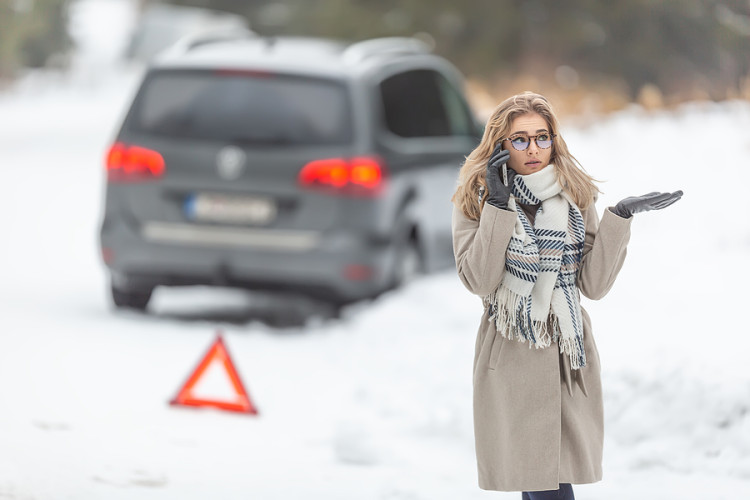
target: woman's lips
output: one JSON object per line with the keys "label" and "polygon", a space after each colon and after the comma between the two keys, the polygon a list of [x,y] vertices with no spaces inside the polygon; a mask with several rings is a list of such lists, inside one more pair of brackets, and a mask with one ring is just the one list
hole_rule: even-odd
{"label": "woman's lips", "polygon": [[539,161],[532,161],[524,163],[526,164],[524,165],[528,166],[536,166],[541,164],[541,162]]}

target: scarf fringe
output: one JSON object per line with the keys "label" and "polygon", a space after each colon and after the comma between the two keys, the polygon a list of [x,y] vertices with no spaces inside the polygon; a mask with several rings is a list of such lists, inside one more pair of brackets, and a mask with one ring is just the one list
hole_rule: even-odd
{"label": "scarf fringe", "polygon": [[496,328],[505,338],[522,342],[529,341],[529,349],[533,346],[538,349],[550,346],[553,341],[557,341],[560,334],[559,323],[556,316],[551,312],[546,320],[536,320],[531,318],[530,309],[530,296],[525,296],[512,291],[504,286],[500,286],[491,294],[485,298],[485,305],[489,307],[490,312],[489,319],[494,322]]}
{"label": "scarf fringe", "polygon": [[560,352],[569,356],[571,365],[571,369],[579,369],[585,366],[586,362],[585,351],[577,346],[577,339],[560,338],[559,340]]}
{"label": "scarf fringe", "polygon": [[546,320],[535,320],[531,318],[530,311],[529,297],[514,292],[504,286],[499,286],[493,293],[485,297],[484,301],[489,310],[489,320],[494,323],[496,329],[504,337],[509,340],[516,340],[523,343],[529,340],[529,349],[533,346],[539,349],[548,347],[554,342],[558,343],[560,352],[569,356],[572,369],[579,369],[585,366],[586,360],[583,348],[575,337],[569,338],[563,337],[558,318],[551,310]]}

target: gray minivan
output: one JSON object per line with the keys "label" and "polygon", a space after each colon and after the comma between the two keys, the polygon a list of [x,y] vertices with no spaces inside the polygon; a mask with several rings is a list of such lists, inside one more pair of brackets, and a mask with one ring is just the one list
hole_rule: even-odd
{"label": "gray minivan", "polygon": [[155,286],[210,285],[298,292],[341,305],[372,296],[399,285],[416,273],[447,267],[453,263],[450,228],[451,201],[460,165],[479,140],[481,132],[465,99],[461,74],[447,61],[431,53],[428,46],[417,39],[389,38],[352,43],[306,38],[271,38],[249,35],[192,40],[169,51],[150,65],[107,155],[106,198],[100,236],[102,258],[109,272],[114,305],[145,310]]}

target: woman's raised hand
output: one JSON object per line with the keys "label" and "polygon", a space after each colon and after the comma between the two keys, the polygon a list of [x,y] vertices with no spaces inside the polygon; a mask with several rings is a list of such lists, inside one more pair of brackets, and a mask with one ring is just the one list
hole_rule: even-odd
{"label": "woman's raised hand", "polygon": [[628,197],[619,202],[611,211],[622,218],[630,218],[633,214],[641,212],[662,209],[678,201],[683,196],[683,191],[679,190],[673,193],[666,193],[654,192],[639,196]]}
{"label": "woman's raised hand", "polygon": [[502,148],[502,143],[499,143],[493,151],[487,164],[486,181],[488,193],[487,202],[496,207],[502,209],[507,209],[514,179],[516,172],[507,166],[507,185],[503,183],[502,174],[502,165],[506,163],[510,157],[510,153]]}

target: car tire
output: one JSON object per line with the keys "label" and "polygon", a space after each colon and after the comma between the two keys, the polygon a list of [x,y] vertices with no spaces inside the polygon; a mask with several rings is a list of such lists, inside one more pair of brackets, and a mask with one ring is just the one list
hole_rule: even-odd
{"label": "car tire", "polygon": [[118,308],[125,308],[138,310],[142,311],[146,309],[152,295],[153,288],[142,290],[132,291],[134,290],[123,290],[111,286],[111,295],[113,304]]}
{"label": "car tire", "polygon": [[396,256],[392,283],[392,287],[397,288],[403,286],[412,281],[423,272],[423,258],[419,248],[417,242],[412,236],[401,241],[396,248]]}

